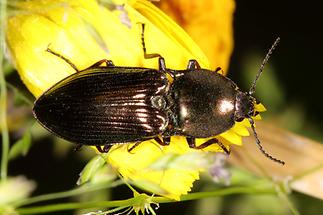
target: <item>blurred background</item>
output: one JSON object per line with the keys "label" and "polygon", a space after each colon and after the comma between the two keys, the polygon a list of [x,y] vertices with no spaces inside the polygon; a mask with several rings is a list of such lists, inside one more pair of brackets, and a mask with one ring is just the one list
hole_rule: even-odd
{"label": "blurred background", "polygon": [[[323,12],[323,3],[319,1],[298,2],[294,1],[258,1],[254,0],[244,1],[238,0],[236,4],[234,27],[235,46],[230,65],[228,76],[236,82],[243,89],[249,89],[262,60],[271,45],[277,36],[281,36],[281,42],[269,61],[264,73],[257,85],[256,96],[269,110],[262,116],[276,124],[289,130],[316,140],[323,143],[323,118],[322,99],[323,73],[322,69],[323,53],[323,33],[322,28]],[[78,178],[78,175],[88,160],[93,154],[87,150],[83,150],[82,154],[73,152],[70,144],[51,136],[39,126],[34,127],[37,131],[38,136],[33,137],[32,146],[26,157],[20,157],[10,162],[9,167],[10,175],[24,175],[37,181],[38,186],[33,195],[67,190],[74,186]],[[211,215],[222,214],[226,215],[245,214],[290,214],[290,212],[282,202],[274,196],[258,196],[236,195],[223,198],[213,198],[196,201],[171,204],[164,204],[156,213],[161,214],[188,214]],[[322,201],[299,193],[293,193],[290,197],[301,214],[320,214],[323,209]],[[14,108],[12,103],[9,112],[12,126],[16,126],[22,128],[24,123],[35,123],[23,121],[24,116],[32,117],[31,105],[24,105]],[[112,191],[113,199],[122,199],[132,196],[128,188],[118,188]],[[10,83],[24,89],[16,72],[9,72],[7,78]],[[198,182],[194,189],[207,189],[215,186],[207,179]],[[21,137],[24,131],[11,134],[11,138],[13,142]],[[17,103],[24,104],[24,100],[21,96],[10,101]],[[32,98],[25,89],[25,97]],[[58,214],[73,214],[70,212],[61,212]]]}
{"label": "blurred background", "polygon": [[230,66],[230,72],[229,76],[246,87],[250,87],[250,81],[253,77],[250,71],[256,72],[258,67],[268,48],[278,35],[281,37],[281,42],[271,58],[268,66],[257,86],[258,97],[266,106],[270,110],[265,115],[273,114],[280,118],[281,125],[291,130],[318,140],[322,140],[323,113],[321,96],[323,76],[321,63],[323,55],[322,51],[323,47],[322,14],[323,4],[319,1],[311,1],[307,4],[300,3],[292,1],[272,1],[268,2],[246,1],[237,1],[234,27],[235,35],[235,46]]}
{"label": "blurred background", "polygon": [[[234,24],[234,35],[235,44],[228,76],[235,80],[241,88],[248,89],[261,62],[266,52],[277,36],[281,37],[281,42],[271,57],[263,75],[257,85],[256,96],[266,107],[268,111],[261,115],[267,120],[278,126],[323,143],[323,121],[322,96],[323,68],[322,70],[323,48],[322,13],[323,5],[321,1],[298,2],[294,1],[259,1],[253,0],[245,1],[237,0],[236,5],[236,10]],[[301,214],[321,214],[323,207],[322,201],[299,193],[294,192],[291,197]],[[290,214],[290,212],[274,210],[284,208],[284,204],[280,202],[269,202],[260,200],[252,201],[248,198],[241,200],[262,209],[239,214]],[[220,214],[231,214],[232,209],[229,205]],[[263,205],[272,205],[271,209]]]}

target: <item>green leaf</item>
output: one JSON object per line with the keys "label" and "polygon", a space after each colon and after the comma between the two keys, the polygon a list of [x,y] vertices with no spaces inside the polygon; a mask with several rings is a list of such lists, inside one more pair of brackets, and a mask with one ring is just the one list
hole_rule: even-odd
{"label": "green leaf", "polygon": [[9,154],[9,160],[11,160],[21,155],[24,156],[27,154],[31,145],[31,134],[29,130],[30,129],[27,129],[24,134],[22,138],[16,142],[14,144],[11,148]]}
{"label": "green leaf", "polygon": [[81,185],[89,181],[101,168],[105,163],[105,160],[99,155],[97,155],[89,161],[80,174],[80,176],[77,182],[77,185]]}

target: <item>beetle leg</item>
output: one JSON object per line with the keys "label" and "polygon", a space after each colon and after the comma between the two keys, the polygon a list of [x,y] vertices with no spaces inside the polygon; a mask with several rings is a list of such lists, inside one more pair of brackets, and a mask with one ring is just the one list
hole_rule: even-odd
{"label": "beetle leg", "polygon": [[169,145],[169,142],[167,142],[168,140],[167,136],[166,138],[165,136],[164,141],[159,138],[160,137],[155,137],[154,139],[159,145],[164,146]]}
{"label": "beetle leg", "polygon": [[109,144],[105,144],[103,147],[103,151],[104,153],[108,153],[111,148],[113,145]]}
{"label": "beetle leg", "polygon": [[167,69],[166,66],[165,61],[163,57],[160,57],[159,60],[159,70],[163,72],[168,73],[174,80],[176,77],[177,73],[173,70]]}
{"label": "beetle leg", "polygon": [[170,143],[171,137],[169,136],[164,136],[163,138],[163,142],[165,145],[169,145]]}
{"label": "beetle leg", "polygon": [[83,70],[85,70],[95,68],[96,68],[100,67],[104,62],[106,65],[106,67],[113,67],[115,66],[111,60],[105,59],[103,59],[95,63],[89,67]]}
{"label": "beetle leg", "polygon": [[159,70],[164,71],[162,72],[167,72],[170,76],[174,78],[175,76],[174,72],[170,71],[172,70],[167,70],[166,67],[165,61],[163,57],[159,54],[157,53],[149,53],[148,55],[146,48],[144,36],[145,28],[145,24],[143,23],[141,23],[142,27],[142,31],[141,36],[142,45],[144,53],[144,58],[147,59],[155,58],[159,58]]}
{"label": "beetle leg", "polygon": [[127,149],[129,153],[131,153],[133,149],[134,149],[143,142],[135,142],[135,144],[134,145]]}
{"label": "beetle leg", "polygon": [[196,148],[195,138],[193,137],[186,137],[187,142],[190,148]]}
{"label": "beetle leg", "polygon": [[221,73],[219,74],[223,75],[223,71],[221,67],[217,67],[215,70],[216,73]]}
{"label": "beetle leg", "polygon": [[168,72],[166,70],[166,66],[165,61],[163,57],[160,57],[159,60],[159,70],[163,71],[164,72]]}
{"label": "beetle leg", "polygon": [[98,145],[96,146],[97,150],[101,153],[104,153],[104,150],[100,147],[102,146]]}
{"label": "beetle leg", "polygon": [[101,145],[97,145],[96,147],[99,152],[102,153],[107,153],[110,149],[112,146],[111,144],[105,144],[102,149]]}
{"label": "beetle leg", "polygon": [[154,58],[159,57],[157,58],[162,58],[160,54],[156,53],[153,53],[147,54],[146,49],[145,41],[144,36],[145,28],[145,24],[143,23],[141,23],[142,27],[141,38],[144,54],[144,58],[147,59]]}
{"label": "beetle leg", "polygon": [[48,52],[62,59],[67,63],[77,72],[81,71],[79,70],[78,69],[75,64],[74,65],[71,61],[60,54],[50,49],[49,46],[51,44],[49,44],[46,50]]}
{"label": "beetle leg", "polygon": [[187,66],[188,71],[189,70],[200,69],[201,68],[199,64],[196,60],[189,60],[189,62]]}
{"label": "beetle leg", "polygon": [[189,137],[185,138],[187,139],[188,144],[190,148],[199,149],[203,149],[210,145],[215,144],[219,145],[225,153],[229,155],[230,153],[230,152],[218,139],[214,138],[211,139],[198,146],[196,146],[195,139],[196,138]]}

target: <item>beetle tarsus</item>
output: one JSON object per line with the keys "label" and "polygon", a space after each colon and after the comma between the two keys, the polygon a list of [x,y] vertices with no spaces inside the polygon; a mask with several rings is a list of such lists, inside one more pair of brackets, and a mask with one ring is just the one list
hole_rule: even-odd
{"label": "beetle tarsus", "polygon": [[157,58],[161,58],[161,55],[157,53],[153,53],[147,54],[145,42],[144,36],[145,28],[145,24],[143,23],[141,23],[142,28],[141,37],[142,44],[144,53],[144,58],[146,59]]}
{"label": "beetle tarsus", "polygon": [[223,143],[221,143],[218,139],[214,138],[211,139],[205,142],[198,146],[196,146],[195,138],[191,137],[187,137],[186,139],[187,139],[188,144],[190,148],[199,149],[203,149],[213,144],[216,144],[221,147],[224,152],[229,155],[230,154],[230,150],[225,147]]}
{"label": "beetle tarsus", "polygon": [[129,153],[131,153],[132,155],[132,151],[143,142],[135,142],[135,144],[131,146],[131,147],[127,149]]}

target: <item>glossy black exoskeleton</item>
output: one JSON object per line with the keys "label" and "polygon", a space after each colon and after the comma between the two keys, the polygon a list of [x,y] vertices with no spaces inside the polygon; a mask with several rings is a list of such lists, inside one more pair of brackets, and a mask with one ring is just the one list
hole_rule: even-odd
{"label": "glossy black exoskeleton", "polygon": [[[146,58],[159,57],[159,70],[154,69],[137,67],[122,67],[114,66],[110,60],[103,60],[86,69],[80,71],[69,61],[62,56],[49,49],[47,51],[63,59],[74,67],[78,72],[68,77],[56,84],[44,93],[36,100],[33,111],[35,116],[42,125],[50,131],[66,140],[82,145],[91,145],[96,146],[100,152],[107,152],[112,145],[122,143],[141,142],[145,140],[154,139],[161,145],[169,145],[171,136],[177,135],[185,136],[190,147],[199,149],[204,148],[212,144],[218,144],[225,152],[229,153],[225,146],[215,138],[211,139],[199,146],[195,146],[195,138],[209,138],[220,134],[231,128],[236,122],[248,118],[260,149],[268,158],[283,164],[284,162],[273,157],[264,151],[256,134],[252,117],[256,115],[254,107],[256,101],[252,96],[258,78],[265,63],[278,41],[278,39],[268,53],[252,87],[248,93],[240,91],[235,83],[228,78],[214,71],[201,69],[197,61],[190,60],[185,70],[173,70],[166,68],[164,59],[157,54],[147,54],[143,40],[144,53]],[[106,62],[106,66],[101,65]],[[171,77],[171,82],[167,76]]]}

